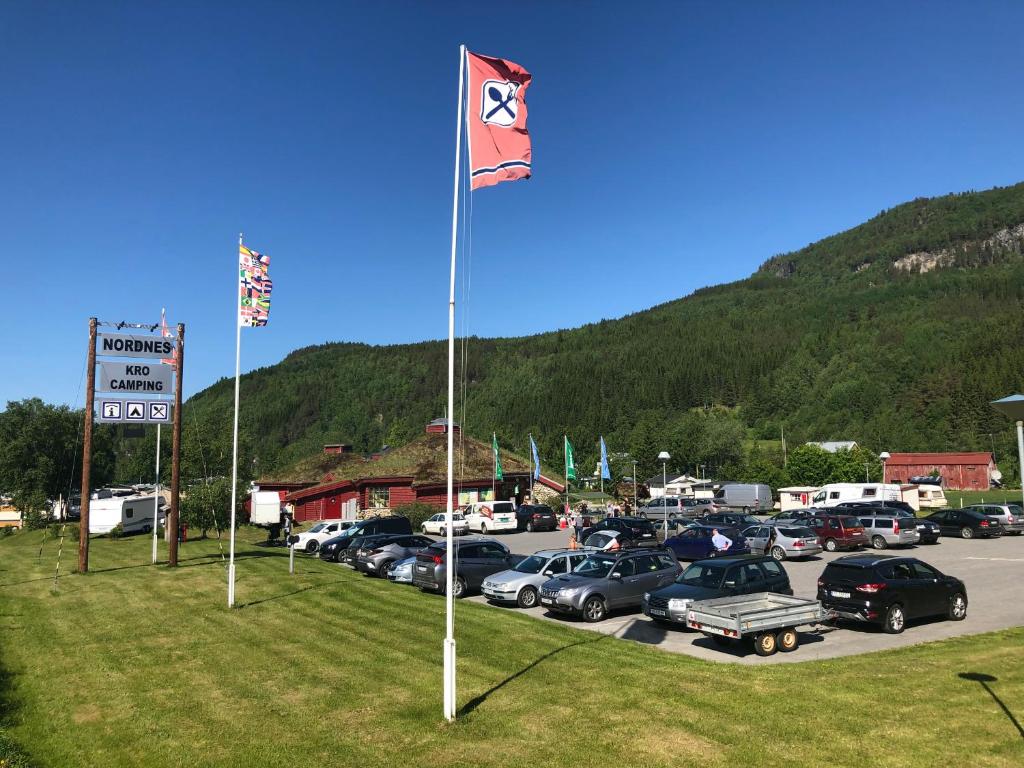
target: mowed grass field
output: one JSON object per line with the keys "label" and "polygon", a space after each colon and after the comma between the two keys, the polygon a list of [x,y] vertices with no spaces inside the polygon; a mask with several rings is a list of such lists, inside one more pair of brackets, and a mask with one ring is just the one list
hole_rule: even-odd
{"label": "mowed grass field", "polygon": [[[241,532],[237,610],[225,608],[225,572],[216,540],[184,543],[178,570],[149,566],[149,538],[92,541],[92,573],[67,575],[76,558],[75,542],[65,542],[62,577],[52,592],[57,544],[36,531],[0,539],[0,727],[41,766],[594,766],[956,766],[1019,766],[1024,764],[1024,739],[1013,719],[1024,721],[1024,628],[824,662],[756,667],[710,663],[477,604],[457,604],[460,720],[451,725],[440,720],[443,600],[298,555],[296,576],[288,576],[286,552],[256,546],[257,532]],[[989,688],[959,675],[990,675]]]}

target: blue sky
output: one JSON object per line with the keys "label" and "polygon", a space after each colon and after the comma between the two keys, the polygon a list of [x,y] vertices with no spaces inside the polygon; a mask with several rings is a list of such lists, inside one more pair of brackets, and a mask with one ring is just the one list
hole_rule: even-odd
{"label": "blue sky", "polygon": [[698,287],[743,278],[773,254],[795,249],[911,198],[1015,183],[1024,179],[1019,38],[1024,9],[1019,3],[655,3],[569,2],[468,3],[38,2],[0,4],[3,170],[0,192],[0,255],[8,285],[1,336],[0,402],[32,396],[80,404],[88,319],[155,321],[164,305],[171,321],[187,323],[186,395],[233,373],[236,241],[242,230],[250,247],[271,254],[274,292],[270,326],[243,332],[243,370],[272,364],[297,347],[337,340],[391,343],[445,337],[458,45],[514,60],[534,73],[528,96],[535,177],[474,192],[472,272],[465,324],[474,335],[521,335],[615,317],[685,295]]}

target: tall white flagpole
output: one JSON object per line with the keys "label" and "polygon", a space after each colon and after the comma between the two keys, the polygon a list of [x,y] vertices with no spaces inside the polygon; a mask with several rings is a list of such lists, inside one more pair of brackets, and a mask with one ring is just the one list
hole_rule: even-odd
{"label": "tall white flagpole", "polygon": [[152,543],[152,562],[155,566],[158,556],[158,520],[160,501],[160,459],[161,437],[161,425],[159,421],[157,424],[156,443],[156,479]]}
{"label": "tall white flagpole", "polygon": [[460,44],[460,54],[454,182],[450,274],[448,356],[447,454],[446,554],[447,559],[445,596],[446,604],[446,632],[443,661],[444,717],[449,721],[454,721],[456,714],[456,648],[454,636],[454,572],[455,560],[453,530],[453,446],[454,384],[456,257],[460,176],[461,141],[462,127],[466,47]]}
{"label": "tall white flagpole", "polygon": [[[233,451],[231,493],[229,548],[228,583],[228,608],[233,607],[235,603],[235,564],[234,560],[235,548],[237,475],[238,455],[238,424],[239,402],[240,360],[240,341],[241,321],[239,316],[238,295],[238,278],[236,265],[234,290],[235,302],[236,347],[233,428]],[[243,237],[241,232],[239,238],[239,247],[243,245]]]}

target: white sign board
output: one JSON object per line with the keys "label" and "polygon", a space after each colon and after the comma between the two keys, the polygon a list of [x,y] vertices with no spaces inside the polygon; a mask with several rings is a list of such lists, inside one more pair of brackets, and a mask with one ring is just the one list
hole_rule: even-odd
{"label": "white sign board", "polygon": [[98,333],[97,338],[97,347],[96,354],[100,356],[111,356],[158,359],[171,359],[174,353],[176,344],[176,339],[159,336],[103,333]]}
{"label": "white sign board", "polygon": [[170,423],[172,410],[171,403],[167,401],[101,397],[96,400],[98,422],[105,423],[134,423],[138,424],[157,423]]}
{"label": "white sign board", "polygon": [[103,392],[166,394],[173,392],[173,366],[164,364],[144,362],[125,363],[100,361],[100,382],[97,390]]}

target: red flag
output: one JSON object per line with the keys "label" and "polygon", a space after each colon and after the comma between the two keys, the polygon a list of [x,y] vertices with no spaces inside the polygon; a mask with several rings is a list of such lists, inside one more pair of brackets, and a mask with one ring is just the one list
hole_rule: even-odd
{"label": "red flag", "polygon": [[506,60],[467,53],[469,75],[467,112],[470,170],[472,189],[524,178],[531,177],[531,142],[526,126],[527,112],[525,93],[531,81],[531,74],[517,64]]}

